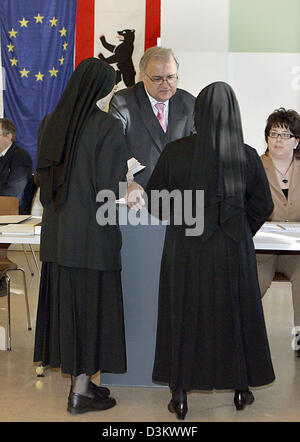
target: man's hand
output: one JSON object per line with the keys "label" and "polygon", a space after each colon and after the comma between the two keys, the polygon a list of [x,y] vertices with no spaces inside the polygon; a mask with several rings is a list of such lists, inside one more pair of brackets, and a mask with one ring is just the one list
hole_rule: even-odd
{"label": "man's hand", "polygon": [[140,210],[145,204],[145,202],[142,196],[144,192],[144,188],[137,183],[133,181],[129,186],[125,195],[125,200],[128,207],[136,211]]}

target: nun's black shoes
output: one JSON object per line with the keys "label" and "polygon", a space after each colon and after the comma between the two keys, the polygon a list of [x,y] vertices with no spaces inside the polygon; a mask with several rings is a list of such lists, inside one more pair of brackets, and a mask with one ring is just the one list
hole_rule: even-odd
{"label": "nun's black shoes", "polygon": [[[101,397],[108,397],[110,394],[110,390],[106,387],[102,386],[98,386],[92,382],[90,380],[89,385],[89,390],[93,393]],[[73,385],[71,383],[70,393],[71,393],[73,389]]]}
{"label": "nun's black shoes", "polygon": [[89,386],[93,392],[94,393],[101,396],[108,397],[110,395],[110,391],[107,387],[99,386],[98,386],[92,382],[91,383],[90,381]]}
{"label": "nun's black shoes", "polygon": [[175,413],[176,414],[178,419],[183,420],[184,420],[185,417],[188,410],[187,402],[186,400],[182,401],[176,401],[172,399],[171,400],[168,405],[168,409],[171,413]]}
{"label": "nun's black shoes", "polygon": [[248,406],[254,402],[254,397],[251,391],[242,391],[236,390],[235,392],[234,399],[234,403],[237,410],[243,410],[247,404]]}
{"label": "nun's black shoes", "polygon": [[78,414],[87,412],[92,411],[100,411],[105,410],[111,408],[117,404],[114,398],[96,395],[92,398],[75,393],[72,392],[69,394],[67,411],[73,414]]}

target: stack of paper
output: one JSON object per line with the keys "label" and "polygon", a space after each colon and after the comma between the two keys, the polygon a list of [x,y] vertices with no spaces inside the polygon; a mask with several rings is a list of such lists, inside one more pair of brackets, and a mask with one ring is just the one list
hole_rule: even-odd
{"label": "stack of paper", "polygon": [[37,223],[27,223],[9,224],[2,226],[0,226],[0,233],[3,235],[11,236],[20,235],[20,236],[27,235],[40,235],[41,233],[41,222],[39,223],[35,222]]}
{"label": "stack of paper", "polygon": [[35,225],[33,224],[10,224],[0,227],[0,231],[2,235],[35,235],[34,231]]}
{"label": "stack of paper", "polygon": [[0,224],[13,224],[22,222],[31,218],[31,215],[1,215],[0,218]]}

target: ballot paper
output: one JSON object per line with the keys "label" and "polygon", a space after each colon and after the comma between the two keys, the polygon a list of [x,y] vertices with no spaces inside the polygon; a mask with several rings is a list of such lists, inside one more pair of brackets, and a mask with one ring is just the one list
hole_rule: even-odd
{"label": "ballot paper", "polygon": [[[127,161],[128,170],[129,174],[131,172],[132,175],[134,175],[144,169],[146,166],[141,165],[141,163],[133,157]],[[118,204],[126,204],[125,198],[121,198],[115,201]]]}
{"label": "ballot paper", "polygon": [[128,169],[128,171],[131,171],[133,175],[134,175],[144,169],[146,166],[141,165],[141,163],[133,157],[127,161]]}
{"label": "ballot paper", "polygon": [[267,222],[263,224],[264,225],[260,228],[260,232],[266,232],[264,233],[272,232],[285,233],[291,232],[300,234],[300,223],[286,222]]}
{"label": "ballot paper", "polygon": [[16,224],[24,221],[32,217],[30,216],[32,215],[1,215],[0,218],[0,224]]}

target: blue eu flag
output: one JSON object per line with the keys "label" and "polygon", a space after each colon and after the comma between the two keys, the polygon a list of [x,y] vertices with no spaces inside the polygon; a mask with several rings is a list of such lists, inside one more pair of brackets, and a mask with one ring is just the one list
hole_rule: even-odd
{"label": "blue eu flag", "polygon": [[31,154],[34,166],[36,162],[36,144],[38,128],[44,116],[53,110],[74,69],[74,41],[77,0],[0,0],[1,52],[4,71],[4,90],[3,94],[4,116],[13,122],[17,129],[17,144],[25,149]]}

